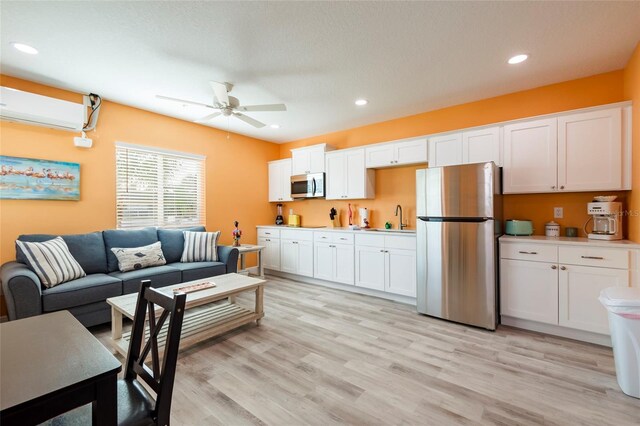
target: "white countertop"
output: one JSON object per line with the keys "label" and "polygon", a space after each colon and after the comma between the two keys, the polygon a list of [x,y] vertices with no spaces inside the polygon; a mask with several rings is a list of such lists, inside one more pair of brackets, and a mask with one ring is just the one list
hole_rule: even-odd
{"label": "white countertop", "polygon": [[284,225],[258,225],[257,228],[287,229],[307,231],[326,232],[339,232],[362,233],[367,233],[375,235],[379,234],[405,236],[415,236],[417,232],[413,229],[400,231],[396,229],[387,230],[380,228],[362,229],[354,230],[347,227],[318,227],[314,228],[310,227],[299,227]]}
{"label": "white countertop", "polygon": [[640,243],[627,240],[609,241],[601,240],[597,240],[580,237],[557,237],[535,236],[518,236],[504,235],[500,237],[500,242],[523,242],[549,244],[564,245],[587,245],[595,247],[623,248],[640,249]]}

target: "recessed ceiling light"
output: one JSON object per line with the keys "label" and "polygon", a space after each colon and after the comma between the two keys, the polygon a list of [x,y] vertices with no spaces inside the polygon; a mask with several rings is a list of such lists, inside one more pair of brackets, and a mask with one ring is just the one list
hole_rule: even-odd
{"label": "recessed ceiling light", "polygon": [[271,124],[270,127],[274,129],[279,129],[281,126],[278,124]]}
{"label": "recessed ceiling light", "polygon": [[358,106],[363,106],[368,104],[368,100],[364,99],[359,99],[355,101],[355,104]]}
{"label": "recessed ceiling light", "polygon": [[16,49],[24,53],[30,54],[33,55],[38,54],[38,50],[31,46],[21,43],[16,42],[12,42],[11,45]]}
{"label": "recessed ceiling light", "polygon": [[516,55],[510,58],[508,61],[509,64],[516,64],[521,63],[527,60],[528,59],[528,55],[526,54],[518,54],[520,55]]}

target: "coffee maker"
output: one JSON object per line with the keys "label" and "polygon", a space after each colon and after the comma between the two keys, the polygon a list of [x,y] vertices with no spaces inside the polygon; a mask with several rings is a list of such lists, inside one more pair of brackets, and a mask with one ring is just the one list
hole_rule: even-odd
{"label": "coffee maker", "polygon": [[588,205],[588,214],[592,215],[593,225],[592,231],[588,234],[588,238],[600,240],[622,240],[622,226],[621,222],[622,206],[622,202],[590,202]]}

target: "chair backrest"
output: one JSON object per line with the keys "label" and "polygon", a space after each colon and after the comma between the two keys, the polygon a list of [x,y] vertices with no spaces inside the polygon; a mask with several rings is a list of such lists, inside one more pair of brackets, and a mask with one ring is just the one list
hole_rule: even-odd
{"label": "chair backrest", "polygon": [[[178,293],[171,297],[150,287],[150,280],[142,280],[139,292],[126,362],[125,380],[142,379],[156,394],[156,401],[153,414],[157,424],[165,425],[169,423],[170,409],[180,340],[186,300],[186,294]],[[164,340],[164,354],[160,363],[158,340]],[[145,322],[148,318],[149,326],[149,339],[145,340]],[[144,363],[149,354],[151,354],[151,369]],[[156,306],[164,309],[156,319]],[[163,326],[168,318],[168,326],[163,330]]]}

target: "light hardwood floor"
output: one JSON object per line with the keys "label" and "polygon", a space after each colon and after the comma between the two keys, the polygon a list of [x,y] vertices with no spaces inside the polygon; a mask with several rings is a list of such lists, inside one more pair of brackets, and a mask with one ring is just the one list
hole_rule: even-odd
{"label": "light hardwood floor", "polygon": [[[572,424],[615,425],[640,425],[640,400],[625,396],[617,385],[611,349],[501,326],[497,332],[489,332],[418,315],[413,307],[380,299],[295,282],[268,276],[265,292],[265,317],[260,326],[250,325],[182,351],[178,363],[172,407],[173,425],[321,425],[342,424],[365,425],[529,424],[568,425]],[[105,326],[92,329],[106,344],[109,331]]]}

